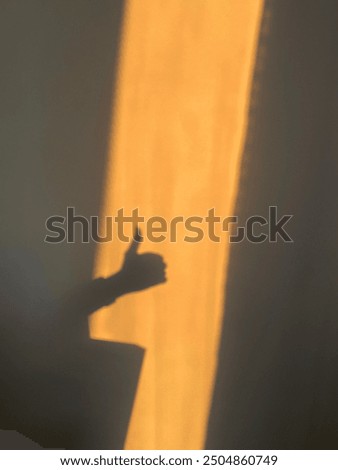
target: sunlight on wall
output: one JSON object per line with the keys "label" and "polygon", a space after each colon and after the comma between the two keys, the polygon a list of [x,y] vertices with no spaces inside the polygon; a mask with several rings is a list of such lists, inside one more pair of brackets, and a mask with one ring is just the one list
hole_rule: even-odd
{"label": "sunlight on wall", "polygon": [[[102,215],[114,215],[121,206],[127,214],[137,207],[144,216],[160,215],[168,219],[177,216],[205,215],[208,209],[214,207],[219,215],[228,216],[233,213],[238,181],[240,161],[247,122],[247,108],[263,4],[263,0],[142,0],[129,0],[127,8],[120,54],[119,74]],[[121,298],[111,307],[100,310],[91,318],[91,338],[138,344],[147,349],[128,433],[126,449],[197,449],[203,447],[215,372],[224,298],[224,279],[229,253],[229,245],[225,238],[221,244],[205,240],[199,243],[143,243],[140,252],[151,251],[162,254],[167,264],[168,283],[142,292]],[[114,241],[98,246],[94,276],[107,276],[119,268],[127,245]]]}

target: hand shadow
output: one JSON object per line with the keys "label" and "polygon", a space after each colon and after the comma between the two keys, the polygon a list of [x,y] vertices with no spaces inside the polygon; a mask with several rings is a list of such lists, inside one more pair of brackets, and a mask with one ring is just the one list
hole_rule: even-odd
{"label": "hand shadow", "polygon": [[118,298],[124,295],[144,290],[166,282],[166,265],[163,260],[162,256],[151,252],[142,254],[138,253],[142,238],[140,231],[136,229],[133,240],[125,254],[122,266],[119,271],[108,278],[99,278],[95,279],[67,298],[67,304],[73,307],[65,307],[66,312],[70,308],[76,311],[80,311],[84,314],[88,315],[105,306],[112,304]]}

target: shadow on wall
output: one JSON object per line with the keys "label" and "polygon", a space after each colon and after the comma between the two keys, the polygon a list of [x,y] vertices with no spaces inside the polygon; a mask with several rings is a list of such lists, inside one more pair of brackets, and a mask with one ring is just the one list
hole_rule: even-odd
{"label": "shadow on wall", "polygon": [[222,340],[219,356],[219,365],[206,446],[210,449],[331,449],[336,447],[338,436],[338,385],[337,248],[338,231],[337,218],[337,159],[338,141],[336,129],[338,121],[337,85],[338,3],[332,0],[320,4],[314,0],[303,3],[286,0],[282,2],[269,0],[266,4],[265,23],[259,48],[253,88],[250,124],[245,151],[237,213],[244,221],[248,215],[267,213],[268,205],[277,205],[280,214],[294,214],[288,228],[294,244],[244,244],[232,245],[227,287]]}
{"label": "shadow on wall", "polygon": [[[1,408],[0,427],[8,429],[15,429],[45,448],[88,449],[122,448],[127,428],[143,354],[143,350],[137,346],[89,340],[87,315],[98,309],[115,301],[120,296],[149,288],[165,281],[165,266],[161,257],[153,253],[138,254],[137,249],[140,239],[136,238],[126,253],[121,270],[107,279],[97,279],[71,293],[59,302],[51,302],[39,265],[33,259],[25,258],[24,253],[16,253],[6,261],[3,256],[0,294],[2,335],[1,348]],[[36,296],[36,286],[40,286],[40,297]],[[29,275],[22,270],[29,265]],[[20,446],[24,441],[17,440]]]}
{"label": "shadow on wall", "polygon": [[0,378],[0,428],[13,428],[47,448],[122,448],[143,354],[142,350],[134,346],[89,341],[86,316],[96,304],[86,304],[82,294],[70,301],[69,292],[81,291],[81,286],[90,284],[95,244],[45,244],[45,219],[54,214],[64,214],[67,206],[75,206],[78,213],[88,217],[99,213],[107,148],[114,98],[113,94],[124,0],[58,0],[32,0],[28,2],[15,1],[2,4],[0,22],[0,34],[3,51],[0,83],[2,94],[0,141],[1,157],[0,206],[2,221],[0,235],[1,293],[0,297],[1,351]]}

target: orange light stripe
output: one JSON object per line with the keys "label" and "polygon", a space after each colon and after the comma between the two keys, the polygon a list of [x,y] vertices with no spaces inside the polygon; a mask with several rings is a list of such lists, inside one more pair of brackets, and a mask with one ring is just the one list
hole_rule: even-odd
{"label": "orange light stripe", "polygon": [[[263,0],[142,0],[129,0],[124,27],[117,91],[117,98],[105,188],[105,200],[101,215],[114,215],[121,206],[128,215],[136,206],[145,217],[159,215],[169,220],[176,216],[206,215],[208,209],[214,207],[219,215],[232,216],[237,189],[241,155],[247,124],[247,108],[263,4]],[[214,243],[206,239],[199,243],[180,242],[183,231],[179,228],[177,243],[143,244],[141,251],[153,251],[162,254],[168,266],[168,284],[119,299],[117,303],[96,313],[91,320],[91,334],[93,338],[138,344],[147,349],[126,443],[127,449],[198,449],[203,447],[215,373],[224,299],[225,272],[229,253],[229,244],[223,239],[222,243]],[[107,276],[119,268],[126,245],[116,240],[98,247],[94,276]]]}

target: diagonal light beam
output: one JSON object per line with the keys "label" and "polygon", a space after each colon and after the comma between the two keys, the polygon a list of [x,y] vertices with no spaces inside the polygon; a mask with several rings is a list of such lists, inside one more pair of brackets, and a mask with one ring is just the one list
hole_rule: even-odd
{"label": "diagonal light beam", "polygon": [[[241,154],[246,130],[248,101],[255,57],[263,0],[142,0],[129,0],[123,35],[116,104],[105,187],[105,200],[101,215],[115,215],[121,206],[128,213],[137,206],[144,217],[159,215],[169,220],[176,216],[204,215],[214,206],[218,215],[232,216],[236,199]],[[161,253],[168,266],[168,284],[122,298],[115,304],[96,313],[91,320],[91,334],[93,338],[138,344],[146,348],[146,355],[129,428],[126,449],[197,449],[203,447],[215,373],[223,307],[224,275],[229,253],[229,242],[214,243],[207,239],[199,243],[165,242],[158,244],[145,243],[141,250]],[[126,245],[116,240],[111,243],[98,246],[94,276],[108,276],[120,267]]]}

